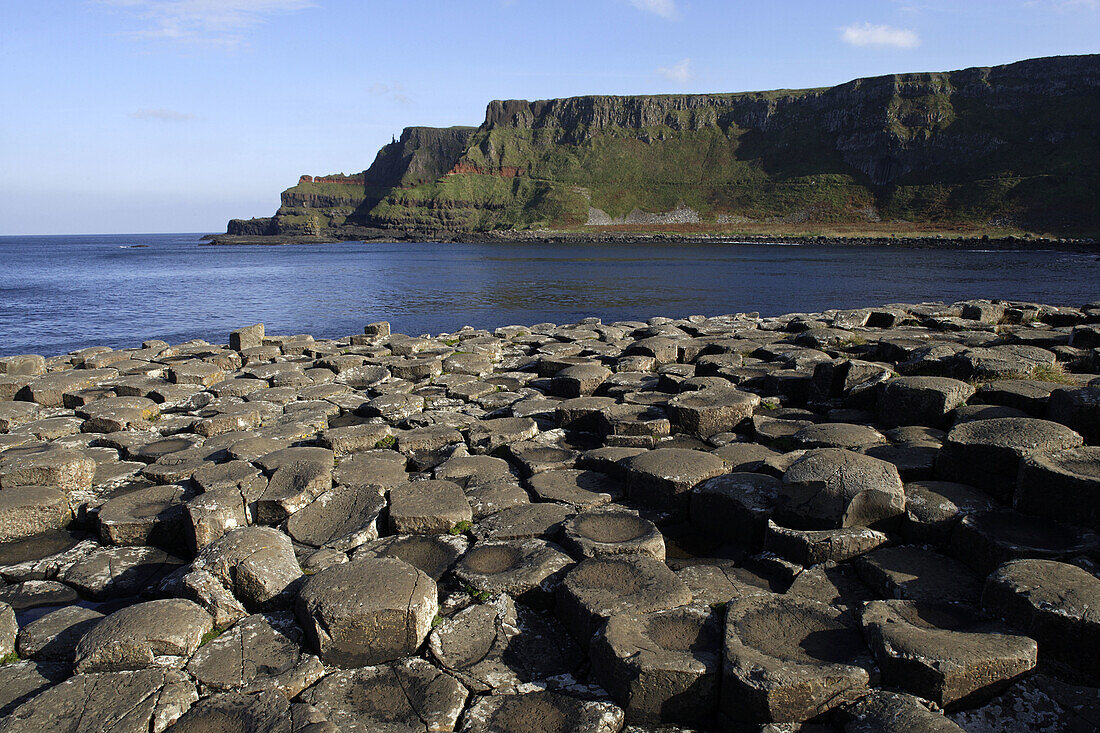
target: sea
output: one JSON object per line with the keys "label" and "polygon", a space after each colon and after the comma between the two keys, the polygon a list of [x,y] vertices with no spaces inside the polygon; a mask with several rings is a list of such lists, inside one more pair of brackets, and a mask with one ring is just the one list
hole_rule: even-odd
{"label": "sea", "polygon": [[0,237],[0,355],[34,353],[53,356],[89,346],[132,347],[154,338],[176,343],[196,338],[223,344],[232,329],[262,321],[268,334],[311,334],[320,338],[360,333],[364,324],[386,319],[395,331],[413,335],[451,332],[467,325],[477,328],[571,322],[593,316],[606,321],[756,312],[766,316],[907,302],[997,298],[1076,306],[1100,299],[1100,255],[1058,250],[998,251],[740,243],[674,244],[533,244],[347,243],[270,246],[202,246],[201,233],[159,234]]}

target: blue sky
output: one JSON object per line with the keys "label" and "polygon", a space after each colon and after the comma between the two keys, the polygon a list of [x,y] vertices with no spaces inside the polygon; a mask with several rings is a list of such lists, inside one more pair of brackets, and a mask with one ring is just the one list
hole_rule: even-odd
{"label": "blue sky", "polygon": [[0,122],[0,234],[222,231],[229,217],[269,216],[278,206],[278,194],[302,174],[353,173],[369,166],[378,148],[407,125],[480,124],[489,99],[681,92],[717,92],[828,86],[862,76],[992,65],[1040,56],[1099,52],[1100,0],[554,0],[49,0],[31,3],[7,1],[0,35],[1,91],[7,104]]}

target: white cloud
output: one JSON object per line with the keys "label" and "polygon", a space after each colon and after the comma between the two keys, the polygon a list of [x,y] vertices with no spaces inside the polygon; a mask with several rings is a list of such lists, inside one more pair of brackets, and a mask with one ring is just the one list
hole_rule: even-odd
{"label": "white cloud", "polygon": [[850,45],[863,47],[870,46],[886,46],[898,48],[914,48],[920,45],[920,40],[916,33],[910,30],[883,25],[876,25],[869,23],[849,25],[841,29],[841,39]]}
{"label": "white cloud", "polygon": [[667,19],[672,19],[677,17],[678,13],[675,0],[627,0],[634,6],[640,10],[654,14]]}
{"label": "white cloud", "polygon": [[691,58],[685,58],[680,61],[668,67],[658,67],[655,71],[669,80],[680,84],[685,84],[693,78],[694,74],[691,68]]}
{"label": "white cloud", "polygon": [[146,22],[147,26],[133,35],[143,38],[235,45],[243,40],[245,31],[266,21],[267,17],[275,14],[295,11],[314,6],[313,0],[97,0],[101,4],[116,7],[135,14]]}
{"label": "white cloud", "polygon": [[151,120],[167,122],[179,122],[188,121],[194,119],[194,115],[192,114],[164,108],[145,108],[129,113],[128,117],[141,120]]}

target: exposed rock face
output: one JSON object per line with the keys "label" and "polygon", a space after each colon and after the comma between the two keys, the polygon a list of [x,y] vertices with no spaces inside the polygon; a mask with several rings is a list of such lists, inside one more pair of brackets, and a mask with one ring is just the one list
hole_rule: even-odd
{"label": "exposed rock face", "polygon": [[[232,220],[229,234],[355,236],[357,228],[464,231],[533,226],[696,223],[714,225],[753,221],[873,221],[889,218],[987,223],[994,218],[1028,227],[1068,231],[1096,226],[1095,180],[1086,163],[1095,145],[1095,130],[1077,122],[1094,114],[1100,78],[1100,55],[1036,59],[1003,66],[858,79],[832,88],[704,95],[592,96],[534,101],[491,101],[480,128],[406,128],[400,139],[382,148],[369,170],[354,176],[307,176],[282,194],[282,207],[273,219]],[[929,193],[948,191],[952,200],[967,201],[966,210]],[[699,173],[687,185],[680,173],[687,164]],[[1005,186],[991,187],[982,182],[1002,177]],[[1043,175],[1042,188],[1030,181]]]}
{"label": "exposed rock face", "polygon": [[[1049,346],[1100,329],[1100,302],[1072,309],[1011,301],[964,301],[760,318],[757,314],[505,327],[412,338],[375,323],[344,339],[261,335],[257,326],[232,332],[232,347],[193,343],[20,359],[37,385],[0,413],[63,422],[63,431],[27,437],[23,424],[0,425],[0,732],[217,730],[340,731],[640,731],[687,725],[696,730],[957,730],[1093,730],[1100,724],[1100,582],[1096,568],[1099,447],[1082,419],[1093,403],[1083,398],[1072,412],[1043,409],[1063,383],[1097,384],[1095,347]],[[1001,366],[1025,355],[1061,367],[1052,381],[999,379]],[[103,434],[107,413],[148,407],[135,392],[160,395],[158,417]],[[583,364],[598,386],[564,390]],[[959,354],[973,360],[965,382],[954,382]],[[307,184],[352,187],[365,183],[331,179]]]}

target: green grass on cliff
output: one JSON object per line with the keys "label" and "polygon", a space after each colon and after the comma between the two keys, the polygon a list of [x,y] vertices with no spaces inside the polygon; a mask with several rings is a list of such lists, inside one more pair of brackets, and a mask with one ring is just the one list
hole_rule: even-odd
{"label": "green grass on cliff", "polygon": [[[387,155],[412,151],[428,169],[446,171],[461,162],[485,172],[450,175],[412,186],[406,175],[393,187],[319,183],[300,184],[286,191],[279,215],[280,231],[304,231],[356,223],[403,228],[479,230],[538,227],[569,229],[584,226],[590,205],[618,220],[634,211],[666,212],[684,204],[700,214],[702,226],[721,229],[746,221],[753,227],[893,225],[900,231],[927,225],[946,231],[1016,231],[1025,224],[1031,231],[1094,235],[1100,228],[1100,139],[1097,132],[1100,96],[1083,80],[1075,93],[1076,72],[1051,65],[1051,80],[1029,68],[1009,66],[983,74],[968,72],[908,75],[856,81],[834,89],[710,96],[692,106],[672,94],[636,101],[657,124],[644,127],[587,126],[567,117],[545,119],[529,128],[504,124],[485,126],[472,133],[457,159],[431,159],[433,147],[390,149]],[[621,98],[600,98],[579,101],[620,111],[618,116],[580,115],[575,119],[625,119]],[[753,126],[755,105],[772,105],[767,127],[740,127],[734,119]],[[524,171],[518,178],[491,174],[510,167]]]}

